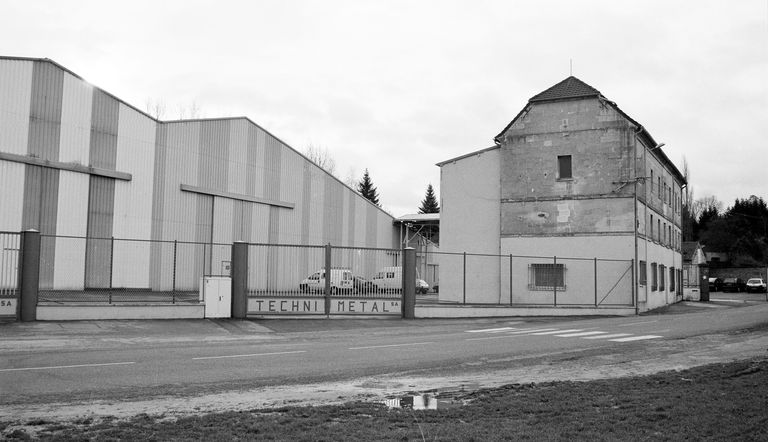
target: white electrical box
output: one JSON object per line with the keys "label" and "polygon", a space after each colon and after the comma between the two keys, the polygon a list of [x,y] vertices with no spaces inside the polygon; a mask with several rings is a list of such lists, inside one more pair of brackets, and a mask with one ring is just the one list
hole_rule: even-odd
{"label": "white electrical box", "polygon": [[204,277],[202,281],[200,299],[205,303],[205,318],[231,318],[231,277]]}

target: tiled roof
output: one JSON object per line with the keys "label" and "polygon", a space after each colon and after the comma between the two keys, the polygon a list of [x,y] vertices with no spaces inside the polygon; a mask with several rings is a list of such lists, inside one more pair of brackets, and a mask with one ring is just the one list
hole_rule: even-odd
{"label": "tiled roof", "polygon": [[691,261],[696,250],[701,247],[699,243],[695,241],[687,242],[689,241],[684,241],[681,245],[683,260],[686,261]]}
{"label": "tiled roof", "polygon": [[569,77],[529,99],[529,102],[553,101],[567,99],[595,96],[601,96],[601,93],[596,89],[573,76]]}

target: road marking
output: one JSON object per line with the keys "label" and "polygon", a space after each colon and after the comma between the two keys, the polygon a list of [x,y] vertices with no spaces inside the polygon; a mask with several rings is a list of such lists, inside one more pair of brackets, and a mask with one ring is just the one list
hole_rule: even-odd
{"label": "road marking", "polygon": [[582,337],[596,335],[602,334],[606,334],[608,332],[598,331],[587,331],[585,332],[581,332],[564,334],[560,335],[554,335],[557,337]]}
{"label": "road marking", "polygon": [[628,333],[617,333],[613,334],[603,335],[584,337],[583,339],[606,339],[630,336],[630,334]]}
{"label": "road marking", "polygon": [[499,339],[515,337],[522,336],[520,335],[498,334],[493,334],[495,335],[476,338],[468,338],[464,340],[467,341],[477,341],[482,340]]}
{"label": "road marking", "polygon": [[370,346],[359,347],[355,347],[347,348],[350,350],[371,349],[382,348],[397,347],[410,346],[423,345],[434,344],[434,342],[417,342],[415,343],[393,344],[386,345]]}
{"label": "road marking", "polygon": [[658,320],[653,320],[651,321],[633,322],[634,323],[622,324],[618,325],[618,327],[627,327],[641,324],[645,324],[658,322]]}
{"label": "road marking", "polygon": [[36,367],[18,368],[4,369],[0,369],[0,372],[25,371],[38,370],[61,369],[72,368],[95,367],[125,365],[135,364],[135,362],[120,362],[116,363],[111,363],[89,364],[67,365],[58,366]]}
{"label": "road marking", "polygon": [[634,336],[616,339],[610,339],[610,341],[615,342],[629,342],[634,341],[651,339],[662,338],[662,336],[656,335],[645,335],[641,336]]}
{"label": "road marking", "polygon": [[571,329],[567,330],[563,330],[545,331],[533,333],[530,334],[532,335],[554,335],[560,333],[565,333],[580,332],[583,330],[581,329]]}
{"label": "road marking", "polygon": [[511,330],[516,330],[516,328],[512,327],[501,327],[503,328],[484,329],[472,330],[468,330],[464,332],[471,333],[496,333]]}
{"label": "road marking", "polygon": [[194,360],[223,359],[226,358],[235,358],[252,357],[263,356],[282,355],[291,354],[306,353],[306,351],[300,351],[275,352],[269,353],[247,354],[231,355],[219,356],[201,357],[191,358]]}
{"label": "road marking", "polygon": [[557,329],[549,328],[544,328],[540,329],[531,329],[516,331],[508,333],[508,335],[523,334],[527,334],[537,332],[550,331],[555,330],[553,331],[557,331]]}

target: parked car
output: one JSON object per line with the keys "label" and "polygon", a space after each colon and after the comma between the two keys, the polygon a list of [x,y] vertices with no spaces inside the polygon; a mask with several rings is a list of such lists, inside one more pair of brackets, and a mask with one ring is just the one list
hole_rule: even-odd
{"label": "parked car", "polygon": [[[331,270],[331,277],[330,284],[332,293],[348,293],[352,291],[353,287],[353,279],[351,271],[347,269],[337,269],[335,268]],[[325,290],[325,270],[322,269],[310,275],[300,283],[299,287],[302,292],[321,292]]]}
{"label": "parked car", "polygon": [[416,292],[419,293],[424,294],[428,293],[428,292],[430,288],[429,284],[425,281],[421,279],[417,279],[416,282]]}
{"label": "parked car", "polygon": [[766,292],[767,287],[765,281],[761,278],[750,278],[746,283],[746,292]]}
{"label": "parked car", "polygon": [[[402,267],[383,267],[377,274],[373,276],[372,281],[375,285],[378,291],[383,292],[400,292],[402,287]],[[417,277],[415,283],[416,293],[426,294],[430,288],[427,282]]]}
{"label": "parked car", "polygon": [[710,277],[708,281],[709,283],[709,291],[712,292],[716,292],[721,290],[723,281],[721,278],[711,277]]}
{"label": "parked car", "polygon": [[739,278],[733,277],[723,278],[722,289],[723,292],[741,292],[745,290],[745,284],[743,280]]}

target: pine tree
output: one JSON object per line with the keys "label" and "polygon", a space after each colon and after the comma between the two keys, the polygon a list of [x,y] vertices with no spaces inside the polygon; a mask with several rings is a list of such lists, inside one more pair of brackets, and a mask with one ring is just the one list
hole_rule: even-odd
{"label": "pine tree", "polygon": [[435,213],[439,213],[440,210],[432,185],[428,184],[425,197],[422,201],[418,213],[423,214]]}
{"label": "pine tree", "polygon": [[371,179],[367,168],[366,168],[362,179],[358,184],[357,189],[360,194],[364,197],[369,200],[377,206],[379,206],[379,196],[376,188],[373,184]]}

